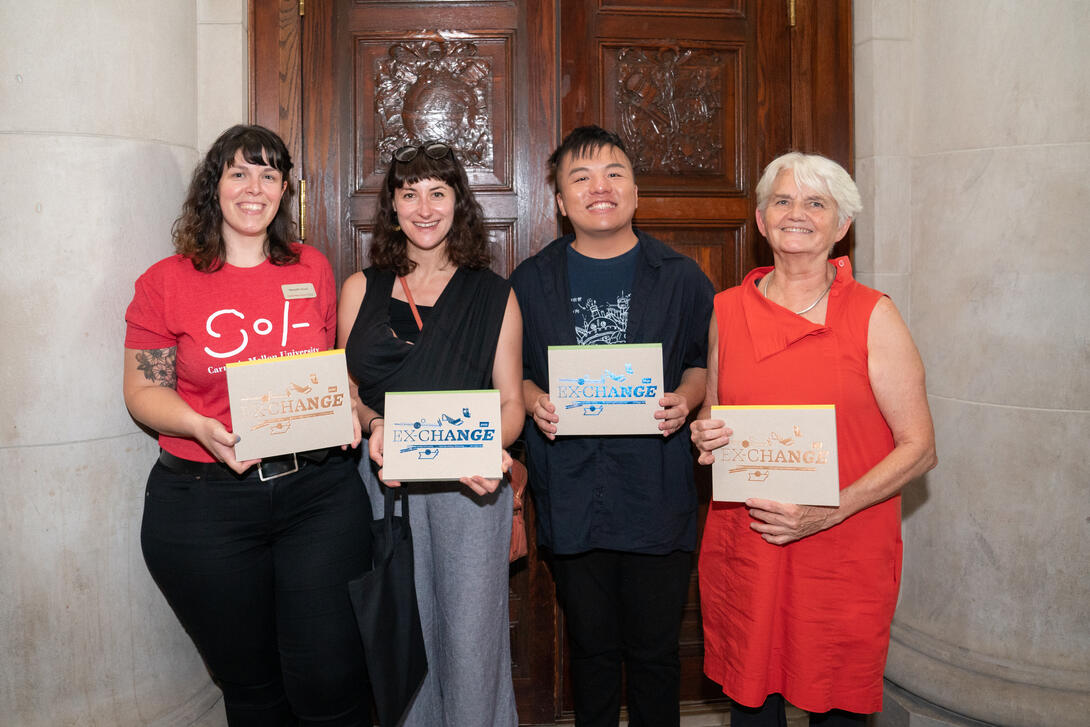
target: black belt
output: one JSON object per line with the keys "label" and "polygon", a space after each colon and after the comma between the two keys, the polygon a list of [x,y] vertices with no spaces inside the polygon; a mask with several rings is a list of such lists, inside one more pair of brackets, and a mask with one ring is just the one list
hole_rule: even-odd
{"label": "black belt", "polygon": [[295,473],[309,464],[321,463],[334,452],[341,453],[339,449],[326,448],[264,458],[255,466],[239,474],[222,462],[199,462],[178,457],[164,450],[160,451],[159,462],[166,468],[175,473],[207,478],[244,480],[254,478],[266,481]]}

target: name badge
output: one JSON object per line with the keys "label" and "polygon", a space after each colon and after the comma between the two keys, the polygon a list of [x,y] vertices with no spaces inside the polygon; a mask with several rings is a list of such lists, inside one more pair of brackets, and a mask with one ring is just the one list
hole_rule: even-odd
{"label": "name badge", "polygon": [[316,292],[313,283],[299,283],[297,284],[285,284],[281,286],[285,300],[316,298]]}

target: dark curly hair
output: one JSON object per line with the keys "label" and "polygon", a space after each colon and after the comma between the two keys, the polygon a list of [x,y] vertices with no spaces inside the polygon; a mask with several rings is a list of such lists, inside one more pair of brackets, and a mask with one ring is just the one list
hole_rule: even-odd
{"label": "dark curly hair", "polygon": [[437,159],[431,158],[421,149],[410,162],[392,160],[379,192],[372,239],[369,251],[369,262],[376,268],[393,271],[398,275],[407,275],[417,266],[408,256],[406,235],[398,226],[393,202],[397,189],[428,179],[438,179],[452,188],[455,196],[452,225],[446,239],[446,251],[448,259],[457,266],[469,269],[484,269],[489,267],[492,260],[481,207],[473,195],[465,170],[452,151]]}
{"label": "dark curly hair", "polygon": [[604,147],[614,147],[627,156],[627,152],[621,138],[615,133],[594,125],[586,125],[574,129],[565,137],[560,145],[549,157],[547,181],[553,186],[554,192],[558,191],[556,177],[560,164],[567,155],[571,155],[575,160],[594,154]]}
{"label": "dark curly hair", "polygon": [[226,251],[222,234],[223,217],[218,196],[218,185],[225,170],[239,150],[247,163],[267,165],[278,170],[287,184],[276,214],[267,231],[266,253],[272,264],[285,265],[298,263],[299,253],[291,247],[295,237],[295,224],[291,215],[291,203],[295,192],[289,175],[293,165],[287,147],[276,133],[257,125],[236,125],[225,131],[213,144],[195,170],[180,215],[173,224],[172,235],[176,252],[190,259],[197,271],[213,272],[222,268],[226,260]]}

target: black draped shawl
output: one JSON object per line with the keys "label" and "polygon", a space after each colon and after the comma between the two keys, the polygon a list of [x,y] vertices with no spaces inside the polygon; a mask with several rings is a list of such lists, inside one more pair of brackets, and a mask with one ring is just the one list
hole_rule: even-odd
{"label": "black draped shawl", "polygon": [[469,270],[458,268],[437,300],[415,345],[395,336],[390,326],[389,303],[396,275],[390,271],[369,268],[363,271],[367,281],[366,293],[345,347],[348,369],[357,383],[362,402],[379,413],[384,413],[384,396],[387,391],[430,391],[492,388],[492,371],[499,335],[510,290],[509,282],[489,270]]}

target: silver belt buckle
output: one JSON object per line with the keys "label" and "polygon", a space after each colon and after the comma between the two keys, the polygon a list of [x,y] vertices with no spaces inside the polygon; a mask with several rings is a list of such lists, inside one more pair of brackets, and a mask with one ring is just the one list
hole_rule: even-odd
{"label": "silver belt buckle", "polygon": [[280,473],[268,476],[265,476],[262,468],[264,463],[258,463],[258,472],[260,481],[264,482],[273,480],[296,472],[299,470],[298,459],[296,453],[292,453],[293,468]]}

